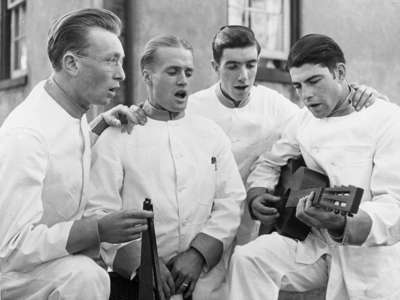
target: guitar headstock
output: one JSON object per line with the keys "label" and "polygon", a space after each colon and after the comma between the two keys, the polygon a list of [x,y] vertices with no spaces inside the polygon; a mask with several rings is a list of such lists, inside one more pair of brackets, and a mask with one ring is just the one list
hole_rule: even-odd
{"label": "guitar headstock", "polygon": [[341,187],[325,188],[323,190],[318,197],[314,197],[313,201],[313,205],[319,207],[334,211],[336,213],[340,213],[343,215],[351,216],[357,213],[361,200],[363,193],[363,189],[351,185],[346,187],[342,186]]}

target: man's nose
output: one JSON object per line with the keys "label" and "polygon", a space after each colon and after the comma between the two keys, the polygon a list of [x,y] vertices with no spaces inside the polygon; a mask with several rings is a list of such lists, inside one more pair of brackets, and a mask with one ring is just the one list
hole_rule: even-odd
{"label": "man's nose", "polygon": [[185,73],[186,72],[180,72],[177,77],[177,84],[180,85],[187,85],[188,83],[188,78]]}
{"label": "man's nose", "polygon": [[240,72],[239,75],[238,80],[242,82],[246,82],[249,77],[248,71],[246,67],[244,66],[240,68]]}
{"label": "man's nose", "polygon": [[313,94],[313,89],[305,85],[304,85],[301,90],[301,92],[300,96],[303,100],[305,102],[309,101],[312,98]]}
{"label": "man's nose", "polygon": [[119,80],[117,81],[121,81],[125,80],[126,77],[125,74],[122,63],[120,64],[118,64],[116,71],[114,74],[114,79]]}

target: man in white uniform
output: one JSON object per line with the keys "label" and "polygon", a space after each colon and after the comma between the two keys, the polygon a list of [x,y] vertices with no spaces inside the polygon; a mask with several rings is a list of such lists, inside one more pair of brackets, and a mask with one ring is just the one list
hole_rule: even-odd
{"label": "man in white uniform", "polygon": [[399,107],[379,99],[369,108],[356,112],[348,99],[350,92],[346,79],[345,59],[340,48],[331,38],[322,35],[312,34],[303,37],[291,49],[288,60],[288,65],[293,84],[306,107],[295,115],[285,130],[280,140],[276,142],[271,151],[262,155],[255,165],[248,179],[251,213],[266,224],[273,225],[278,215],[275,208],[268,207],[264,199],[270,199],[268,192],[273,190],[277,182],[281,166],[285,165],[288,159],[302,155],[308,167],[328,175],[331,186],[352,185],[365,189],[359,212],[353,217],[345,217],[311,206],[312,195],[300,199],[297,208],[297,218],[313,228],[311,232],[302,243],[275,233],[261,236],[249,244],[237,247],[232,257],[230,279],[230,300],[247,299],[278,299],[279,290],[304,291],[327,286],[326,299],[400,299],[400,202],[400,158],[397,154],[400,144],[400,112]]}
{"label": "man in white uniform", "polygon": [[[48,52],[54,71],[49,79],[38,84],[23,103],[10,113],[0,130],[0,176],[1,180],[0,201],[0,299],[109,299],[109,279],[106,271],[99,267],[90,257],[97,257],[99,253],[99,242],[127,242],[138,237],[141,231],[145,230],[144,219],[150,213],[127,210],[99,219],[81,219],[87,200],[91,147],[88,125],[85,114],[91,104],[108,104],[124,76],[121,64],[124,53],[119,38],[121,21],[112,13],[106,10],[86,9],[69,13],[56,21],[49,34]],[[135,122],[136,117],[127,107],[119,106],[99,117],[96,123],[105,121],[110,125],[122,125],[117,117],[120,112]]]}
{"label": "man in white uniform", "polygon": [[[145,47],[141,62],[142,73],[147,88],[148,100],[144,103],[143,109],[148,117],[146,126],[136,128],[130,136],[121,134],[118,130],[110,129],[103,133],[94,148],[94,159],[92,164],[90,198],[87,215],[102,215],[122,209],[139,209],[146,198],[150,198],[154,206],[154,218],[160,264],[163,293],[166,299],[179,299],[182,293],[185,298],[193,294],[193,299],[219,299],[220,286],[225,277],[226,260],[224,254],[232,242],[240,222],[241,208],[246,195],[230,146],[229,140],[222,130],[214,122],[199,116],[186,116],[185,111],[189,86],[188,84],[193,71],[193,56],[191,46],[185,41],[173,36],[161,36],[150,40]],[[137,254],[140,249],[140,241],[135,241],[117,250],[121,246],[106,244],[102,249],[103,258],[108,265],[125,277],[132,278],[139,266],[140,258]]]}
{"label": "man in white uniform", "polygon": [[[212,42],[213,61],[212,65],[219,78],[219,82],[208,88],[191,95],[188,102],[187,113],[199,114],[216,122],[221,127],[231,140],[232,148],[243,182],[246,182],[250,167],[263,151],[271,148],[273,143],[280,136],[285,125],[298,110],[297,106],[276,91],[261,85],[254,85],[256,76],[260,50],[260,46],[251,29],[243,26],[232,25],[222,27],[216,34]],[[254,239],[258,234],[259,223],[251,218],[246,205],[241,225],[238,232],[236,240],[237,244],[244,244]],[[353,97],[354,105],[361,107],[371,102],[370,90],[361,86],[359,91]]]}

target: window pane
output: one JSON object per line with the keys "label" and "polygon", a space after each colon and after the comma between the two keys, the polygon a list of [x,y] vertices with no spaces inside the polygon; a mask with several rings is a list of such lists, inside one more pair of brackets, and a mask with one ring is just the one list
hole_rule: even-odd
{"label": "window pane", "polygon": [[13,10],[13,19],[14,33],[14,37],[15,37],[19,36],[19,32],[20,28],[19,24],[20,22],[19,17],[20,19],[19,9],[17,8]]}
{"label": "window pane", "polygon": [[229,0],[228,12],[229,24],[238,24],[248,26],[254,31],[257,39],[260,43],[262,49],[261,54],[262,57],[278,60],[285,60],[289,51],[290,43],[290,5],[289,0]]}
{"label": "window pane", "polygon": [[248,16],[247,10],[248,4],[248,0],[231,0],[229,1],[228,12],[228,23],[231,25],[248,25]]}
{"label": "window pane", "polygon": [[19,56],[20,52],[19,45],[19,41],[17,40],[18,41],[14,41],[14,45],[13,49],[14,49],[13,57],[14,55],[13,60],[14,64],[12,68],[13,70],[17,70],[20,69],[20,63]]}
{"label": "window pane", "polygon": [[25,36],[24,38],[20,40],[20,51],[19,49],[20,55],[20,59],[19,66],[20,64],[20,69],[25,70],[27,69],[27,49],[25,40]]}
{"label": "window pane", "polygon": [[263,49],[269,51],[284,51],[284,44],[283,37],[284,39],[283,22],[283,6],[281,0],[253,0],[252,2],[253,8],[260,9],[251,13],[251,27],[254,31]]}
{"label": "window pane", "polygon": [[15,6],[10,9],[11,13],[11,26],[12,24],[11,33],[11,54],[10,52],[11,60],[11,77],[17,77],[22,75],[26,73],[27,69],[27,53],[25,33],[26,31],[25,27],[26,3],[21,1]]}

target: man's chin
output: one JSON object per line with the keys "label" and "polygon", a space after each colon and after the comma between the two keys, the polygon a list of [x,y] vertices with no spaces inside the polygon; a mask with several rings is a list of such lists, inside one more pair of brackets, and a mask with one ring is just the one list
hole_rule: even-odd
{"label": "man's chin", "polygon": [[245,91],[241,92],[236,92],[233,96],[233,98],[231,95],[231,98],[238,102],[241,102],[245,100],[249,97],[249,92]]}
{"label": "man's chin", "polygon": [[319,112],[311,110],[310,110],[314,117],[320,119],[327,117],[327,114],[324,112]]}
{"label": "man's chin", "polygon": [[112,100],[113,102],[114,97],[111,98],[107,97],[108,98],[100,99],[96,99],[98,100],[94,103],[92,104],[96,105],[103,106],[111,104]]}

